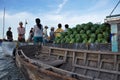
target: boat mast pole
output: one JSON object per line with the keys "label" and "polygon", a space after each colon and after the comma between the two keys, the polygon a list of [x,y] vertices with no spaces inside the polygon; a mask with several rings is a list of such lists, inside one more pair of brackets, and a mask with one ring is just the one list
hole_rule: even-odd
{"label": "boat mast pole", "polygon": [[26,29],[27,21],[25,18],[25,32],[26,34]]}
{"label": "boat mast pole", "polygon": [[3,18],[3,38],[4,40],[4,35],[5,23],[5,8],[4,6]]}

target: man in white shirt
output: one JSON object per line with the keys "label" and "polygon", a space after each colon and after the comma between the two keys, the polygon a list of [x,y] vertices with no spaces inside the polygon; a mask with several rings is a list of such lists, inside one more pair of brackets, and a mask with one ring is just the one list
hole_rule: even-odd
{"label": "man in white shirt", "polygon": [[23,23],[21,22],[19,22],[19,27],[17,28],[18,34],[18,41],[21,42],[25,42],[25,28],[23,27]]}

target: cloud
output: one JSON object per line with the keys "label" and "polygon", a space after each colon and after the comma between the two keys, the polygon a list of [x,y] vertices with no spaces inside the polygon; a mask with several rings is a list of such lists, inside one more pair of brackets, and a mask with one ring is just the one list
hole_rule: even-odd
{"label": "cloud", "polygon": [[67,2],[69,0],[63,0],[63,2],[62,3],[58,5],[58,9],[57,9],[56,13],[59,13]]}
{"label": "cloud", "polygon": [[106,6],[109,2],[111,0],[98,0],[96,4],[89,8],[88,11],[89,11],[98,10],[96,9],[104,8],[104,6]]}

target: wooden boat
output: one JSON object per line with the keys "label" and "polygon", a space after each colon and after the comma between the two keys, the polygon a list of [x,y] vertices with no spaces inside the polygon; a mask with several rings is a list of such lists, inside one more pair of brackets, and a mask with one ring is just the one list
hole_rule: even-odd
{"label": "wooden boat", "polygon": [[24,74],[26,78],[26,80],[120,80],[120,53],[115,53],[108,51],[107,52],[103,51],[80,50],[72,49],[60,48],[44,46],[26,45],[18,48],[16,48],[16,56],[15,54],[16,59],[16,63],[17,65]]}

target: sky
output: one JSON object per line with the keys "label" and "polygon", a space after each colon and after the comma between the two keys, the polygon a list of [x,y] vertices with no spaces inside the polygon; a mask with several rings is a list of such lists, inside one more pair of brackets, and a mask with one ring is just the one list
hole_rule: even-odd
{"label": "sky", "polygon": [[[86,23],[88,22],[99,23],[103,23],[106,16],[110,15],[111,12],[119,0],[0,0],[0,39],[3,38],[3,12],[5,7],[5,21],[4,38],[6,38],[6,32],[8,29],[8,27],[12,27],[13,37],[16,41],[17,37],[17,27],[19,26],[19,22],[21,21],[24,23],[24,27],[27,27],[26,28],[26,41],[27,39],[29,34],[30,28],[32,28],[35,24],[35,20],[36,18],[40,18],[41,20],[41,24],[44,26],[48,25],[46,26],[50,27],[48,29],[48,36],[51,27],[55,27],[56,30],[58,23],[60,23],[62,24],[62,28],[64,29],[64,25],[67,24],[69,24],[69,27],[74,27],[78,24]],[[119,4],[115,11],[114,10],[113,15],[116,14],[120,14],[120,4]],[[25,26],[25,21],[27,21],[28,24]]]}

